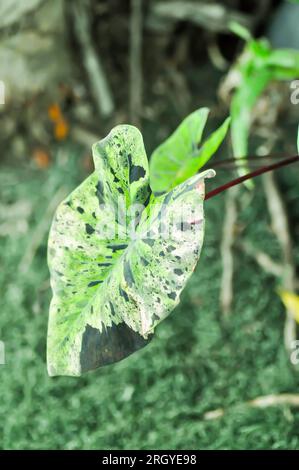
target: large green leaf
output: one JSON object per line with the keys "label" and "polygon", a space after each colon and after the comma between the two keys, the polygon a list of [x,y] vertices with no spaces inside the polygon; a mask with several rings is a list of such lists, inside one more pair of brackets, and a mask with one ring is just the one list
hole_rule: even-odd
{"label": "large green leaf", "polygon": [[140,132],[134,127],[125,125],[114,128],[108,136],[93,147],[95,170],[58,208],[50,231],[48,257],[53,295],[50,309],[47,356],[49,375],[79,375],[84,372],[120,360],[148,343],[157,324],[167,316],[178,303],[180,295],[198,260],[203,240],[204,228],[203,202],[204,198],[204,178],[215,175],[213,170],[209,170],[186,181],[163,196],[153,197],[149,185],[148,164]]}
{"label": "large green leaf", "polygon": [[230,122],[229,118],[206,140],[200,149],[199,146],[207,120],[209,112],[208,108],[201,108],[191,114],[186,118],[183,121],[170,137],[155,149],[150,159],[150,179],[152,190],[156,193],[164,193],[197,173],[203,165],[207,163],[211,157],[217,150],[224,139]]}

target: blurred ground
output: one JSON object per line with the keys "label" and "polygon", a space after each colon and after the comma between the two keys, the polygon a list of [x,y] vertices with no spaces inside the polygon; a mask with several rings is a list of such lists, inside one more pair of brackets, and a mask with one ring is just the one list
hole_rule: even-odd
{"label": "blurred ground", "polygon": [[[74,77],[59,79],[56,89],[43,84],[40,91],[10,98],[5,108],[1,109],[0,232],[0,291],[1,295],[0,338],[6,344],[6,365],[0,367],[1,398],[0,409],[0,447],[4,449],[253,449],[299,449],[299,410],[286,405],[257,409],[243,405],[246,401],[269,394],[298,393],[299,373],[291,365],[283,344],[284,309],[276,293],[277,283],[240,250],[236,257],[235,295],[232,313],[224,323],[219,307],[219,290],[222,267],[220,257],[224,201],[222,195],[206,203],[207,228],[203,253],[196,272],[184,292],[181,304],[157,329],[156,336],[149,346],[118,364],[100,369],[81,378],[47,377],[45,352],[48,308],[51,295],[46,260],[47,235],[53,211],[60,200],[92,170],[87,141],[103,136],[114,123],[129,121],[128,90],[124,87],[118,94],[119,82],[125,83],[127,45],[122,46],[116,31],[126,31],[129,2],[111,1],[108,8],[105,2],[92,2],[99,18],[95,26],[109,37],[117,51],[111,63],[111,43],[101,43],[104,62],[112,68],[111,77],[117,110],[108,118],[100,118],[88,93],[89,85],[79,87],[82,98],[74,97]],[[224,72],[215,69],[207,54],[202,29],[184,20],[176,24],[172,33],[148,33],[145,52],[152,74],[145,75],[143,112],[137,117],[141,122],[148,152],[190,111],[200,106],[212,106],[212,123],[228,112],[217,101],[217,89]],[[275,259],[279,258],[279,248],[271,231],[260,180],[252,193],[242,192],[239,202],[240,216],[237,229],[261,250],[265,251]],[[278,179],[288,210],[295,245],[299,235],[298,171],[282,170]],[[296,119],[287,114],[280,124],[279,152],[295,153]],[[155,60],[152,44],[164,39],[167,61]],[[61,113],[67,125],[62,139],[56,132],[52,117]],[[107,22],[100,23],[101,15],[117,16],[118,28],[108,30]],[[207,420],[204,413],[223,407],[227,412],[219,419]],[[239,46],[227,38],[228,61]],[[219,172],[218,184],[231,178],[231,172]],[[221,152],[227,157],[231,155],[228,144]],[[297,245],[293,253],[299,266],[299,253]],[[233,7],[241,2],[225,2]],[[180,61],[173,65],[175,56]]]}

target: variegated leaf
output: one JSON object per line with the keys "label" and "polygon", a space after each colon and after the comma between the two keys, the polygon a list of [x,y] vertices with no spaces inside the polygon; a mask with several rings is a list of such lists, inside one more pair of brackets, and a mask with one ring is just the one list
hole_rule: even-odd
{"label": "variegated leaf", "polygon": [[179,302],[179,297],[198,260],[203,240],[204,226],[203,206],[204,192],[204,178],[215,175],[211,169],[188,180],[165,195],[155,198],[151,193],[148,178],[148,164],[141,133],[132,126],[123,125],[114,128],[108,136],[93,147],[95,170],[58,208],[50,231],[48,257],[53,295],[50,310],[48,334],[48,370],[50,375],[78,375],[89,370],[118,361],[146,345],[151,338],[156,325],[167,316]]}

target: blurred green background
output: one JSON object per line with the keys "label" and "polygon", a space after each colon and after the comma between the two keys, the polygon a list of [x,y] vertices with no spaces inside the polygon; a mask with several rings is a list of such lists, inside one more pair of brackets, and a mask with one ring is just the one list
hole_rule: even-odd
{"label": "blurred green background", "polygon": [[[27,0],[23,2],[4,0],[0,7],[0,78],[6,86],[5,104],[0,106],[0,300],[0,340],[5,343],[5,365],[0,365],[0,448],[8,449],[299,449],[299,371],[291,363],[283,341],[285,309],[276,291],[281,281],[260,268],[251,257],[236,246],[233,305],[225,317],[219,305],[219,292],[223,267],[220,252],[225,199],[223,195],[206,202],[206,232],[204,248],[196,271],[184,292],[179,307],[157,329],[153,341],[145,348],[120,363],[97,370],[80,378],[48,378],[46,368],[46,341],[48,308],[51,296],[46,256],[48,230],[55,208],[62,199],[92,171],[90,144],[104,136],[115,123],[132,122],[141,126],[148,154],[191,111],[201,106],[212,107],[212,123],[218,123],[228,112],[227,106],[218,95],[219,86],[242,47],[242,41],[234,37],[214,12],[215,2],[176,2],[174,19],[161,11],[169,2],[144,1],[139,17],[142,46],[139,66],[132,36],[138,37],[138,2],[117,0],[84,2]],[[257,34],[267,34],[275,45],[299,48],[298,30],[290,26],[299,6],[277,1],[251,2],[230,0],[221,2],[225,15],[232,14]],[[271,227],[261,180],[257,180],[252,192],[242,189],[238,199],[238,217],[234,231],[279,263],[280,248]],[[287,83],[268,91],[268,98],[280,96],[283,108],[271,128],[277,134],[274,151],[294,155],[299,106],[291,105]],[[290,222],[290,235],[294,242],[293,261],[298,269],[299,204],[298,168],[282,170],[277,177]],[[85,58],[90,54],[101,59],[101,70],[106,78],[113,105],[109,112],[102,107],[102,99],[96,100],[97,85],[93,84]],[[261,408],[247,402],[262,396],[291,394],[298,399],[297,406],[286,404]],[[87,12],[83,35],[76,28],[76,6]],[[237,176],[233,169],[219,169],[216,186]],[[214,160],[232,157],[229,141]],[[197,15],[186,15],[186,3],[198,6]],[[253,150],[261,144],[262,136],[253,136]],[[132,84],[136,78],[140,91],[136,98]]]}

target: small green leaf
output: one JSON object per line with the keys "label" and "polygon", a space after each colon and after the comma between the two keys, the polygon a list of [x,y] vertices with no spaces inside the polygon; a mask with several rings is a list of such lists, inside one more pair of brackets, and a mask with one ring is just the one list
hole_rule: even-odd
{"label": "small green leaf", "polygon": [[146,345],[150,340],[156,327],[173,309],[179,302],[180,294],[193,271],[199,258],[204,236],[204,216],[203,211],[204,189],[204,178],[214,176],[213,169],[197,175],[160,197],[154,197],[149,186],[147,159],[140,132],[132,126],[123,125],[114,128],[108,136],[93,147],[95,171],[60,204],[55,215],[49,237],[48,258],[53,294],[50,309],[48,333],[47,355],[49,375],[70,375],[77,376],[89,370],[118,361]]}
{"label": "small green leaf", "polygon": [[235,21],[231,21],[229,24],[229,28],[231,32],[245,41],[250,41],[252,38],[250,31],[247,28]]}
{"label": "small green leaf", "polygon": [[224,139],[228,129],[229,123],[229,118],[224,122],[221,127],[209,137],[200,149],[199,146],[207,120],[209,111],[207,108],[201,108],[188,116],[168,139],[161,144],[153,153],[150,160],[150,179],[152,190],[156,193],[163,193],[174,187],[197,173],[216,151]]}

